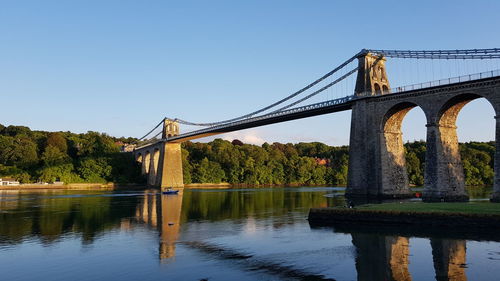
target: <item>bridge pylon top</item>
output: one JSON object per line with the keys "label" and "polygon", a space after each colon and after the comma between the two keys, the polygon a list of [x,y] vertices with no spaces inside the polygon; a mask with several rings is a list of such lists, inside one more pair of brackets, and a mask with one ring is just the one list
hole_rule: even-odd
{"label": "bridge pylon top", "polygon": [[382,55],[372,53],[363,50],[359,53],[358,60],[358,71],[355,89],[355,95],[359,96],[376,95],[380,95],[389,93],[390,85],[387,74],[385,64],[386,60],[384,56]]}
{"label": "bridge pylon top", "polygon": [[176,136],[180,134],[179,124],[177,121],[166,118],[165,118],[163,122],[163,128],[162,137],[163,139],[167,139],[171,137]]}

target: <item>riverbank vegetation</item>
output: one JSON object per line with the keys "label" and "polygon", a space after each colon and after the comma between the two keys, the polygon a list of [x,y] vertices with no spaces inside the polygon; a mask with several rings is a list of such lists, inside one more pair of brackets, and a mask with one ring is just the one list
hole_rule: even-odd
{"label": "riverbank vegetation", "polygon": [[[260,185],[347,185],[348,157],[348,146],[329,146],[320,142],[294,144],[266,143],[260,146],[245,144],[238,140],[230,141],[218,139],[208,143],[185,142],[182,146],[184,183],[217,183],[226,182],[232,184]],[[68,183],[90,182],[95,183],[113,182],[118,183],[144,183],[145,179],[140,175],[140,168],[131,153],[120,153],[120,147],[124,144],[136,142],[134,138],[117,138],[95,132],[80,134],[65,132],[54,132],[34,131],[22,126],[0,126],[0,177],[12,177],[23,183],[62,181]],[[494,142],[472,142],[460,144],[460,148],[467,185],[491,185],[493,181],[493,157],[495,149]],[[425,142],[417,141],[405,144],[407,167],[410,185],[423,186],[425,163]]]}
{"label": "riverbank vegetation", "polygon": [[0,177],[12,177],[23,183],[31,183],[40,181],[47,182],[61,181],[67,183],[81,183],[85,182],[96,183],[114,182],[118,183],[143,182],[138,166],[133,156],[128,153],[120,153],[120,143],[125,142],[131,142],[135,139],[115,138],[96,132],[90,132],[83,134],[78,134],[67,132],[55,132],[33,131],[23,126],[0,126]]}
{"label": "riverbank vegetation", "polygon": [[[208,143],[184,143],[183,148],[184,183],[213,182],[211,183],[226,182],[234,184],[242,183],[252,185],[258,184],[273,185],[293,184],[330,185],[347,185],[348,157],[348,146],[335,147],[316,142],[310,143],[286,144],[276,143],[259,146],[244,144],[237,140],[231,142],[218,139]],[[478,142],[460,143],[460,148],[467,185],[491,185],[493,181],[493,158],[495,150],[495,142],[482,143]],[[426,147],[424,141],[418,141],[405,144],[408,176],[410,184],[421,187],[424,183],[425,157]]]}

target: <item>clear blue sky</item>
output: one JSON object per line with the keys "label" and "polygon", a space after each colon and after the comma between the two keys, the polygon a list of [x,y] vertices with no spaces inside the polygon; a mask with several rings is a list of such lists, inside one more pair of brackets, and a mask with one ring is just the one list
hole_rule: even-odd
{"label": "clear blue sky", "polygon": [[[25,125],[37,130],[85,132],[89,130],[104,132],[114,136],[141,136],[164,116],[175,117],[196,121],[215,121],[243,114],[268,104],[300,88],[328,71],[363,48],[398,49],[454,49],[500,47],[500,1],[268,1],[151,1],[101,0],[45,1],[0,0],[0,96],[2,100],[0,124],[9,125]],[[276,141],[286,142],[319,141],[337,145],[348,143],[350,111],[249,130],[222,136],[226,138],[239,138],[249,142]],[[493,109],[486,102],[476,101],[464,108],[458,123],[460,141],[494,139]],[[425,121],[422,112],[413,109],[404,123],[405,139],[425,139]]]}

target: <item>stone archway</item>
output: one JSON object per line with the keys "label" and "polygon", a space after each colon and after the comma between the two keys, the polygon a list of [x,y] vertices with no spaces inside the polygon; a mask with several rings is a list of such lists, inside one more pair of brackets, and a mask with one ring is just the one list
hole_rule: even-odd
{"label": "stone archway", "polygon": [[436,114],[433,121],[428,126],[427,151],[426,156],[428,160],[426,166],[425,187],[423,197],[424,201],[432,202],[439,201],[468,201],[469,197],[465,188],[465,180],[463,167],[459,147],[456,122],[459,114],[463,107],[470,102],[483,96],[472,93],[466,93],[457,95],[445,101]]}
{"label": "stone archway", "polygon": [[409,187],[409,183],[406,165],[405,150],[402,135],[402,124],[405,117],[409,111],[416,107],[420,108],[417,104],[410,102],[405,102],[394,105],[387,111],[383,118],[380,129],[380,156],[381,178],[380,194],[392,194],[397,197],[411,197],[412,193]]}
{"label": "stone archway", "polygon": [[142,165],[142,174],[149,174],[150,170],[151,155],[149,151],[146,151]]}
{"label": "stone archway", "polygon": [[158,169],[160,154],[160,150],[157,148],[155,148],[152,154],[151,163],[151,168],[150,166],[151,171],[149,175],[149,179],[148,184],[151,185],[155,185],[157,184],[158,176]]}

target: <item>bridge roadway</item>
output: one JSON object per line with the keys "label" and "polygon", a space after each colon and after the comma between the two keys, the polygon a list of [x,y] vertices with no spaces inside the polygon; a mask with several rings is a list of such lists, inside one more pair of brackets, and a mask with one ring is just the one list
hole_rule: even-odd
{"label": "bridge roadway", "polygon": [[[180,143],[191,140],[225,133],[257,127],[299,119],[348,110],[352,109],[353,104],[364,99],[384,99],[389,96],[394,97],[402,97],[408,95],[416,95],[433,90],[437,90],[445,92],[456,87],[467,87],[479,82],[487,81],[500,80],[500,71],[493,71],[474,75],[470,75],[454,78],[408,86],[407,87],[391,89],[392,92],[384,95],[357,96],[353,95],[342,98],[327,101],[267,114],[208,128],[185,133],[165,139],[162,139],[155,142],[146,144],[138,148],[166,142],[171,143]],[[465,81],[459,82],[452,83],[455,81]],[[434,86],[436,83],[441,85]]]}

